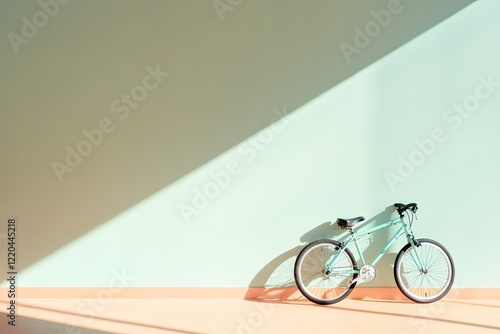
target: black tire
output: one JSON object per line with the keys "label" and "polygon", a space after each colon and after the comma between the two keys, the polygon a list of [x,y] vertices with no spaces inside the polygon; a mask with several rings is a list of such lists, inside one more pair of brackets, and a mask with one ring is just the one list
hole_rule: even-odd
{"label": "black tire", "polygon": [[[436,241],[429,239],[417,239],[415,248],[409,243],[402,248],[395,259],[394,270],[394,275],[396,283],[399,289],[406,297],[415,302],[420,303],[430,303],[441,299],[447,294],[453,285],[455,274],[455,269],[453,260],[446,248]],[[424,267],[421,269],[413,258],[411,251],[417,251]]]}
{"label": "black tire", "polygon": [[[359,275],[352,272],[357,269],[355,258],[352,253],[347,248],[339,254],[340,249],[340,243],[336,241],[328,239],[321,239],[313,242],[304,247],[296,258],[294,269],[294,278],[297,286],[301,293],[309,300],[315,303],[323,305],[336,303],[344,299],[350,294],[356,283],[351,284],[350,281]],[[338,254],[337,258],[329,269],[340,269],[347,272],[340,274],[330,273],[326,267],[327,262],[336,254]]]}

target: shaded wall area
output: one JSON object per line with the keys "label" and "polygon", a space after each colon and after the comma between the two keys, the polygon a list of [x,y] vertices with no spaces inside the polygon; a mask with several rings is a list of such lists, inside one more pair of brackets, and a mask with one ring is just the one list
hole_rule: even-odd
{"label": "shaded wall area", "polygon": [[[193,204],[194,189],[201,188],[208,182],[191,179],[200,175],[210,178],[208,168],[218,169],[228,161],[251,162],[237,191],[246,191],[247,197],[236,196],[241,212],[255,212],[266,208],[263,192],[271,196],[301,188],[306,190],[302,195],[327,194],[319,208],[306,205],[300,213],[292,212],[303,222],[323,221],[327,208],[339,195],[330,191],[344,189],[349,181],[364,179],[370,187],[347,197],[373,198],[372,185],[378,186],[378,171],[369,172],[367,168],[350,170],[350,163],[363,162],[373,152],[371,135],[355,141],[339,136],[366,131],[383,132],[385,102],[372,109],[377,95],[384,102],[390,94],[379,86],[391,72],[384,70],[384,80],[359,82],[341,93],[356,103],[337,104],[339,92],[315,105],[316,98],[466,6],[471,1],[444,1],[439,3],[380,1],[370,3],[329,1],[290,3],[285,1],[265,2],[243,2],[222,14],[211,2],[170,1],[166,2],[81,2],[47,1],[52,9],[36,4],[6,4],[1,15],[2,46],[1,51],[1,152],[5,162],[0,168],[2,187],[0,206],[3,217],[16,217],[19,223],[20,271],[28,267],[88,232],[108,230],[100,225],[114,219],[116,229],[86,250],[103,259],[102,268],[117,262],[129,263],[127,246],[134,244],[138,226],[146,226],[148,240],[144,249],[164,241],[154,231],[173,241],[168,250],[162,249],[147,263],[181,248],[186,239],[206,235],[204,228],[187,224],[178,207],[183,203]],[[233,241],[227,243],[226,236],[241,236],[241,221],[234,218],[224,198],[231,195],[227,192],[209,207],[216,220],[202,213],[207,231],[225,232],[212,239],[233,247]],[[237,145],[252,145],[244,140],[279,120],[289,120],[296,113],[296,117],[279,139],[259,153],[259,161],[251,159],[250,147],[245,146],[247,154],[233,153]],[[170,186],[168,199],[137,215],[130,225],[121,220],[130,209]],[[347,159],[329,182],[315,181],[296,172],[314,170],[315,175],[328,175],[329,169],[316,169],[317,164],[336,163],[340,159]],[[267,219],[283,219],[283,210],[303,199],[282,199],[278,211],[268,211]],[[388,202],[381,199],[366,211],[375,213]],[[364,203],[347,204],[337,201],[349,213]],[[70,273],[60,277],[78,285],[85,275],[74,281]],[[236,282],[249,275],[244,271],[236,274]],[[310,227],[303,225],[295,231],[299,236]],[[146,277],[136,283],[153,284]],[[76,258],[82,258],[82,253],[67,252]],[[222,249],[215,248],[215,255],[224,255]]]}

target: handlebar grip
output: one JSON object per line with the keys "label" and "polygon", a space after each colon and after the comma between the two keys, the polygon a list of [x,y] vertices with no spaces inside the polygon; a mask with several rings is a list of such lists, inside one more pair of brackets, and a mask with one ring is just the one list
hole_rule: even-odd
{"label": "handlebar grip", "polygon": [[417,204],[415,203],[411,203],[404,205],[406,204],[399,203],[395,203],[394,205],[397,209],[397,210],[400,214],[405,211],[409,209],[415,212],[418,208]]}
{"label": "handlebar grip", "polygon": [[413,210],[419,209],[418,208],[416,203],[411,203],[407,205],[407,208],[409,208]]}

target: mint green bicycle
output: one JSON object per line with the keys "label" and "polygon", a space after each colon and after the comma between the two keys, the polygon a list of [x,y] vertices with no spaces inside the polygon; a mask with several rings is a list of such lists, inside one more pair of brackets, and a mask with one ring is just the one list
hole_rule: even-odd
{"label": "mint green bicycle", "polygon": [[[338,302],[347,297],[358,283],[371,282],[376,278],[376,272],[375,265],[389,249],[400,236],[405,235],[408,243],[401,249],[396,257],[394,265],[394,276],[397,286],[402,293],[412,301],[420,303],[430,303],[439,300],[445,296],[452,287],[455,275],[454,263],[450,254],[440,243],[429,239],[415,239],[412,230],[412,226],[418,208],[416,203],[404,204],[398,203],[394,204],[400,217],[371,228],[356,232],[357,223],[364,221],[364,217],[345,219],[338,218],[336,222],[340,228],[347,230],[350,234],[344,242],[327,239],[317,240],[305,246],[296,258],[294,269],[294,276],[297,287],[306,298],[315,303],[324,305]],[[360,237],[395,225],[400,225],[400,227],[371,263],[366,263],[358,243]],[[348,246],[354,244],[362,265],[360,269]]]}

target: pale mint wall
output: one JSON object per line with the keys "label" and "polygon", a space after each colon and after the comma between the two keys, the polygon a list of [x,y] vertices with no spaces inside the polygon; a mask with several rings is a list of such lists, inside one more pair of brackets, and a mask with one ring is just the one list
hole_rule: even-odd
{"label": "pale mint wall", "polygon": [[[444,6],[425,21],[424,8],[403,1],[400,14],[348,62],[340,50],[341,42],[353,43],[354,27],[374,20],[369,10],[386,8],[390,2],[380,0],[375,8],[343,8],[342,30],[333,24],[335,4],[276,6],[244,2],[221,20],[209,1],[204,7],[174,1],[154,12],[150,6],[131,2],[116,9],[69,3],[15,55],[7,38],[2,46],[2,153],[10,163],[2,165],[2,216],[18,218],[22,286],[103,286],[118,274],[126,276],[128,286],[257,286],[289,283],[294,255],[305,242],[339,233],[324,223],[339,216],[364,215],[379,221],[392,215],[386,208],[395,201],[418,201],[421,209],[414,230],[418,236],[434,238],[446,245],[456,260],[458,287],[498,287],[497,272],[478,279],[472,268],[492,268],[488,255],[500,230],[494,215],[500,193],[498,134],[500,91],[497,3],[493,1],[476,2],[431,29],[440,14],[442,20],[465,4]],[[74,148],[85,138],[82,132],[99,126],[108,132],[88,156],[59,182],[52,166],[54,161],[64,162],[66,145]],[[166,73],[135,110],[122,119],[126,109],[113,113],[113,101],[144,83],[143,79],[157,66]],[[393,285],[390,263],[394,253],[379,265],[378,286]],[[17,13],[2,24],[2,31],[19,31],[19,17],[36,11],[32,9],[10,9]],[[388,238],[385,232],[366,243],[379,244]],[[462,117],[453,105],[465,105]],[[421,26],[410,19],[421,14]]]}

